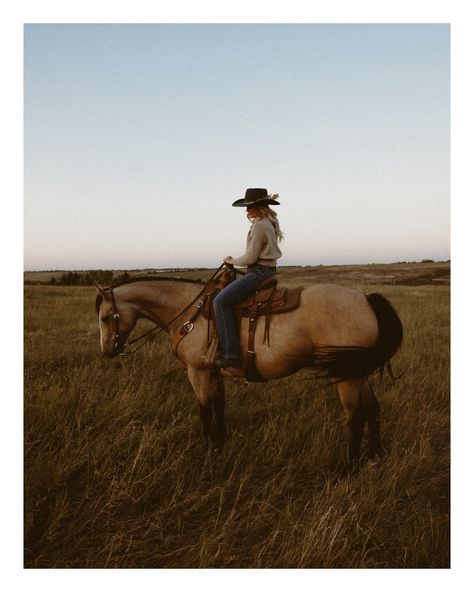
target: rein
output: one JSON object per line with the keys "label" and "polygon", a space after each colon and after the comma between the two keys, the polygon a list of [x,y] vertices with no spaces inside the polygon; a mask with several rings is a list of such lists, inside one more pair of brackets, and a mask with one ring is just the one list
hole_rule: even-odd
{"label": "rein", "polygon": [[[143,346],[168,327],[194,304],[201,296],[215,277],[225,264],[223,263],[216,269],[210,279],[205,284],[203,288],[195,298],[166,324],[162,327],[156,326],[134,339],[123,345],[122,350],[119,352],[120,344],[120,329],[119,324],[120,316],[117,312],[113,290],[113,288],[108,289],[110,290],[113,313],[115,333],[114,338],[114,348],[120,356],[128,356],[134,353]],[[128,352],[124,352],[123,350],[130,347],[143,339],[146,339],[144,341]]]}

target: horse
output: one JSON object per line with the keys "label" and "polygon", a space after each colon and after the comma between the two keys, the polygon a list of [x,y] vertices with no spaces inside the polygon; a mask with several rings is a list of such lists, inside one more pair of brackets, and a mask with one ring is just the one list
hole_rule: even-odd
{"label": "horse", "polygon": [[[328,284],[319,284],[302,288],[299,307],[287,313],[271,316],[271,343],[265,343],[264,322],[257,323],[255,331],[255,355],[256,366],[263,380],[273,380],[288,376],[304,368],[312,368],[320,372],[315,377],[333,377],[344,413],[348,450],[345,464],[352,468],[359,464],[361,443],[366,422],[368,426],[368,458],[372,465],[380,464],[383,454],[380,436],[378,400],[368,378],[378,370],[381,374],[386,366],[391,374],[390,361],[400,347],[403,337],[403,327],[397,312],[386,298],[378,293],[368,294],[346,287]],[[123,354],[130,334],[140,318],[150,319],[160,329],[169,334],[173,343],[180,343],[175,353],[185,369],[198,403],[203,435],[207,444],[217,449],[223,446],[226,436],[224,377],[231,375],[204,362],[209,354],[209,323],[198,310],[193,316],[193,322],[189,322],[190,307],[209,286],[198,280],[165,277],[128,280],[110,289],[98,284],[95,306],[99,324],[101,353],[108,358]],[[240,339],[242,358],[245,356],[249,319],[242,318]]]}

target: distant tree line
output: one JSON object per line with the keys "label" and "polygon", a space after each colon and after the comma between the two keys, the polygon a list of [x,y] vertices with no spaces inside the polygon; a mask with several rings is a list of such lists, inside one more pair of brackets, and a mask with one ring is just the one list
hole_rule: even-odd
{"label": "distant tree line", "polygon": [[60,276],[51,276],[49,281],[45,281],[39,282],[35,280],[25,280],[24,284],[39,284],[57,286],[90,286],[95,285],[96,282],[99,282],[106,286],[112,286],[129,280],[131,276],[128,272],[124,272],[114,277],[114,272],[111,270],[88,270],[90,271],[79,272],[69,271],[64,273]]}

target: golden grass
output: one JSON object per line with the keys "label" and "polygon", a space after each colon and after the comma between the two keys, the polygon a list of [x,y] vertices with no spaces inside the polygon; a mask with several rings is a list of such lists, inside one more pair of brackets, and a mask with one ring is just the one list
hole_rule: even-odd
{"label": "golden grass", "polygon": [[382,441],[387,453],[383,466],[375,472],[365,468],[352,479],[342,478],[338,469],[345,452],[341,408],[334,388],[313,381],[309,370],[269,384],[252,384],[245,388],[227,383],[227,411],[229,438],[222,454],[207,454],[202,441],[196,403],[184,371],[169,349],[166,337],[142,349],[133,357],[110,361],[100,357],[93,288],[29,287],[25,290],[25,567],[188,567],[315,567],[449,567],[449,286],[370,286],[370,291],[381,291],[395,305],[404,323],[405,341],[393,364],[395,372],[407,371],[399,381],[372,379],[381,405]]}

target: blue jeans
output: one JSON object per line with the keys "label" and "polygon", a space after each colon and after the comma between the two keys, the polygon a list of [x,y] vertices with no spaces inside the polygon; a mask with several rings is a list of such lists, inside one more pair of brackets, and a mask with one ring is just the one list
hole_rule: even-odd
{"label": "blue jeans", "polygon": [[213,303],[219,341],[219,350],[221,355],[227,359],[236,359],[240,357],[239,338],[235,325],[232,305],[238,303],[246,297],[258,290],[263,281],[275,275],[275,269],[256,264],[248,267],[246,274],[233,281],[220,292],[214,299]]}

